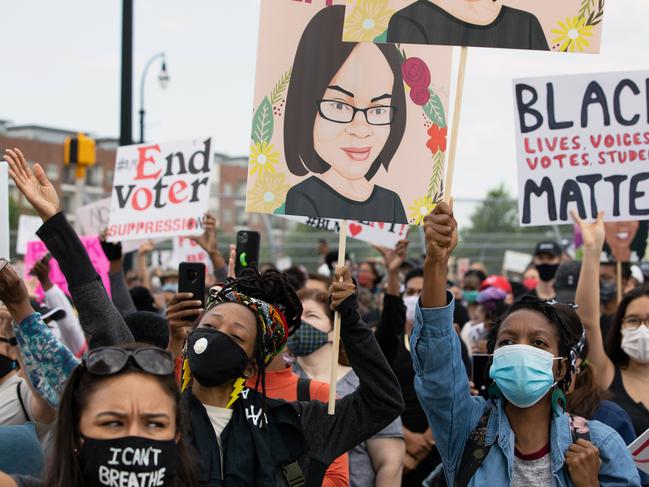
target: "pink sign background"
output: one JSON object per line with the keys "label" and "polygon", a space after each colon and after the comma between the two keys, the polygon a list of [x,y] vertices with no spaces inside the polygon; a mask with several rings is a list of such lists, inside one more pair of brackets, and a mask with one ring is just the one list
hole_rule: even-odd
{"label": "pink sign background", "polygon": [[[104,286],[110,296],[110,284],[108,276],[109,270],[109,262],[104,254],[98,237],[82,236],[80,238],[89,256],[92,263],[102,280]],[[33,278],[29,274],[35,263],[48,253],[48,249],[42,241],[32,241],[27,244],[27,252],[25,256],[24,271],[24,279],[27,280]],[[56,260],[53,257],[50,261],[50,278],[53,284],[59,286],[69,297],[69,292],[67,282]],[[43,299],[44,295],[42,287],[39,284],[36,289],[36,294],[39,299]]]}

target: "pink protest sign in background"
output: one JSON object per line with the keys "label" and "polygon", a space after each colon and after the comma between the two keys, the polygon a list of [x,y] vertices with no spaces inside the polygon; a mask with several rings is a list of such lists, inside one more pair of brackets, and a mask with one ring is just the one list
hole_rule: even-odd
{"label": "pink protest sign in background", "polygon": [[[110,284],[108,276],[109,268],[109,263],[102,250],[100,242],[98,237],[80,237],[94,267],[101,278],[105,288],[110,296]],[[24,277],[26,280],[32,278],[29,274],[35,263],[48,253],[48,250],[43,242],[39,241],[32,241],[27,244],[27,252],[25,256],[24,271]],[[65,293],[69,295],[68,286],[64,276],[56,260],[52,258],[50,261],[50,277],[51,281],[62,289]],[[42,287],[38,285],[36,291],[37,297],[41,300],[44,296]]]}

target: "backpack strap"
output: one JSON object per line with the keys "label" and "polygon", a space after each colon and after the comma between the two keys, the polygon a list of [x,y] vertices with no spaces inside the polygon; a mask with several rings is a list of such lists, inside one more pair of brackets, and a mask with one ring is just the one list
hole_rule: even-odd
{"label": "backpack strap", "polygon": [[19,381],[17,385],[17,390],[16,388],[17,396],[18,400],[24,415],[27,419],[28,422],[31,422],[32,420],[29,415],[25,406],[22,396],[21,391],[22,385],[22,381]]}
{"label": "backpack strap", "polygon": [[486,457],[490,449],[491,445],[486,445],[485,442],[488,421],[493,408],[489,408],[481,417],[478,424],[469,437],[465,446],[455,479],[455,487],[466,487]]}
{"label": "backpack strap", "polygon": [[305,478],[301,468],[297,461],[296,461],[282,467],[283,473],[286,481],[289,487],[305,487]]}
{"label": "backpack strap", "polygon": [[297,401],[303,402],[304,401],[311,401],[310,392],[311,379],[307,378],[299,378],[297,384]]}

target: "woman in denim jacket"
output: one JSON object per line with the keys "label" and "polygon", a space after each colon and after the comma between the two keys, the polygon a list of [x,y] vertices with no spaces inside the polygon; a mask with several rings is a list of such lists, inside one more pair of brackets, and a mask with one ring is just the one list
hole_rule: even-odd
{"label": "woman in denim jacket", "polygon": [[411,338],[411,352],[416,373],[415,388],[432,428],[437,447],[442,457],[448,486],[454,486],[461,475],[459,470],[466,445],[482,418],[486,425],[484,440],[486,456],[468,482],[468,486],[603,486],[640,486],[638,473],[622,439],[614,430],[596,421],[589,421],[581,426],[589,429],[589,441],[582,438],[574,442],[569,416],[559,405],[562,390],[569,384],[572,359],[570,352],[580,338],[570,336],[552,306],[535,299],[516,304],[492,331],[489,351],[494,354],[490,375],[498,387],[492,389],[499,398],[492,402],[470,394],[468,381],[461,358],[459,338],[453,327],[454,296],[445,290],[448,259],[457,242],[457,224],[449,207],[442,203],[425,219],[426,257],[423,292],[416,311],[415,325]]}

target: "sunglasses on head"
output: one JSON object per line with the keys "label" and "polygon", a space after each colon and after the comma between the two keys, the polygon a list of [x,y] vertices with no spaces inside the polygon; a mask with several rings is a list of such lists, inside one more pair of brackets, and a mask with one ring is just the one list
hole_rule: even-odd
{"label": "sunglasses on head", "polygon": [[173,356],[167,351],[154,347],[145,347],[134,350],[126,350],[115,347],[102,347],[89,351],[84,357],[83,362],[89,372],[96,375],[113,375],[118,373],[124,369],[130,361],[144,372],[154,375],[163,376],[174,374],[174,363]]}

